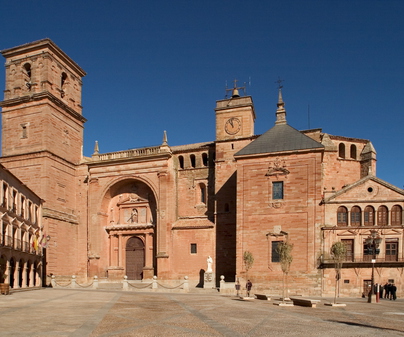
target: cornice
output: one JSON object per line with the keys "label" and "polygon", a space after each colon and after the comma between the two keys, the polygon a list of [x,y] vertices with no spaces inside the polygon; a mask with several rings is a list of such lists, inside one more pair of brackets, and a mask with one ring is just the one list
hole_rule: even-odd
{"label": "cornice", "polygon": [[[31,95],[28,95],[7,100],[1,101],[0,103],[0,107],[11,107],[25,103],[47,99],[68,113],[74,118],[80,122],[84,123],[88,120],[77,112],[64,103],[58,98],[49,92],[45,91],[40,93],[35,93]],[[6,113],[3,110],[2,113]]]}
{"label": "cornice", "polygon": [[38,55],[45,53],[44,49],[48,48],[48,50],[60,59],[64,63],[77,73],[81,77],[85,77],[86,73],[83,69],[66,54],[49,38],[45,38],[40,40],[25,44],[15,47],[3,50],[1,52],[4,57],[8,59],[16,56],[23,55],[33,52],[38,51]]}

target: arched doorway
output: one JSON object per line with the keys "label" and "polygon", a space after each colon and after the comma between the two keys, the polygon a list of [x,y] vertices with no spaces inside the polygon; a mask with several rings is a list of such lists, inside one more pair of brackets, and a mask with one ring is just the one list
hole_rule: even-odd
{"label": "arched doorway", "polygon": [[126,246],[126,275],[128,278],[128,280],[141,280],[143,277],[143,269],[145,265],[145,255],[144,242],[138,237],[132,237],[128,239]]}

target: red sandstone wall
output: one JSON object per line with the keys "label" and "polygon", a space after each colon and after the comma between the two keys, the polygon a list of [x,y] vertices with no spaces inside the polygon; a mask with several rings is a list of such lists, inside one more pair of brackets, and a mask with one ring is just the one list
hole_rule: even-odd
{"label": "red sandstone wall", "polygon": [[[271,240],[281,240],[286,237],[267,236],[268,233],[276,232],[276,227],[288,233],[289,241],[294,245],[293,252],[294,259],[291,267],[290,278],[301,291],[309,286],[311,293],[320,293],[320,276],[317,270],[316,260],[320,250],[320,240],[317,230],[318,226],[323,220],[323,208],[319,206],[321,198],[321,153],[308,153],[306,154],[278,156],[280,160],[285,161],[285,167],[290,173],[285,176],[266,176],[269,166],[277,157],[271,157],[237,160],[237,202],[238,206],[237,225],[237,274],[245,279],[246,275],[242,257],[245,251],[250,251],[255,259],[253,267],[248,273],[248,277],[259,286],[268,289],[280,288],[282,276],[280,264],[271,262]],[[284,200],[272,200],[272,181],[284,181]]]}

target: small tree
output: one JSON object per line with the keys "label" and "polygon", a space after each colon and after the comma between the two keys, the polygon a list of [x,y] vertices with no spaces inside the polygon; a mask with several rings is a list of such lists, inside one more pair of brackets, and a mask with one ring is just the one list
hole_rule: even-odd
{"label": "small tree", "polygon": [[243,261],[245,266],[246,272],[246,276],[248,281],[248,271],[251,269],[254,262],[254,258],[251,252],[249,251],[245,251],[243,255]]}
{"label": "small tree", "polygon": [[334,266],[336,273],[336,275],[335,280],[336,278],[335,292],[334,303],[336,303],[336,298],[339,297],[340,283],[339,283],[341,276],[341,272],[342,266],[346,256],[346,252],[347,252],[346,246],[343,242],[339,241],[332,243],[332,245],[330,251],[332,257],[334,261]]}
{"label": "small tree", "polygon": [[283,302],[285,298],[285,292],[287,288],[288,284],[287,280],[289,271],[290,271],[290,266],[293,260],[292,252],[293,246],[293,244],[292,244],[287,241],[282,241],[284,242],[280,242],[276,248],[276,251],[279,255],[281,267],[283,274]]}

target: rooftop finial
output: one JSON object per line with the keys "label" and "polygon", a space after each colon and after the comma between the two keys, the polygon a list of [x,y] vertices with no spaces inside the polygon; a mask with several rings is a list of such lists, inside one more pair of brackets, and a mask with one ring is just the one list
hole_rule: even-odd
{"label": "rooftop finial", "polygon": [[282,94],[282,90],[283,86],[281,83],[285,80],[280,79],[280,77],[278,77],[278,80],[274,82],[277,83],[278,83],[278,99],[276,117],[276,124],[286,124],[286,115],[285,104],[283,101]]}
{"label": "rooftop finial", "polygon": [[94,151],[93,155],[99,154],[99,148],[98,141],[95,141]]}
{"label": "rooftop finial", "polygon": [[166,130],[164,130],[163,137],[163,141],[162,145],[167,145],[168,144],[167,141],[167,135]]}

